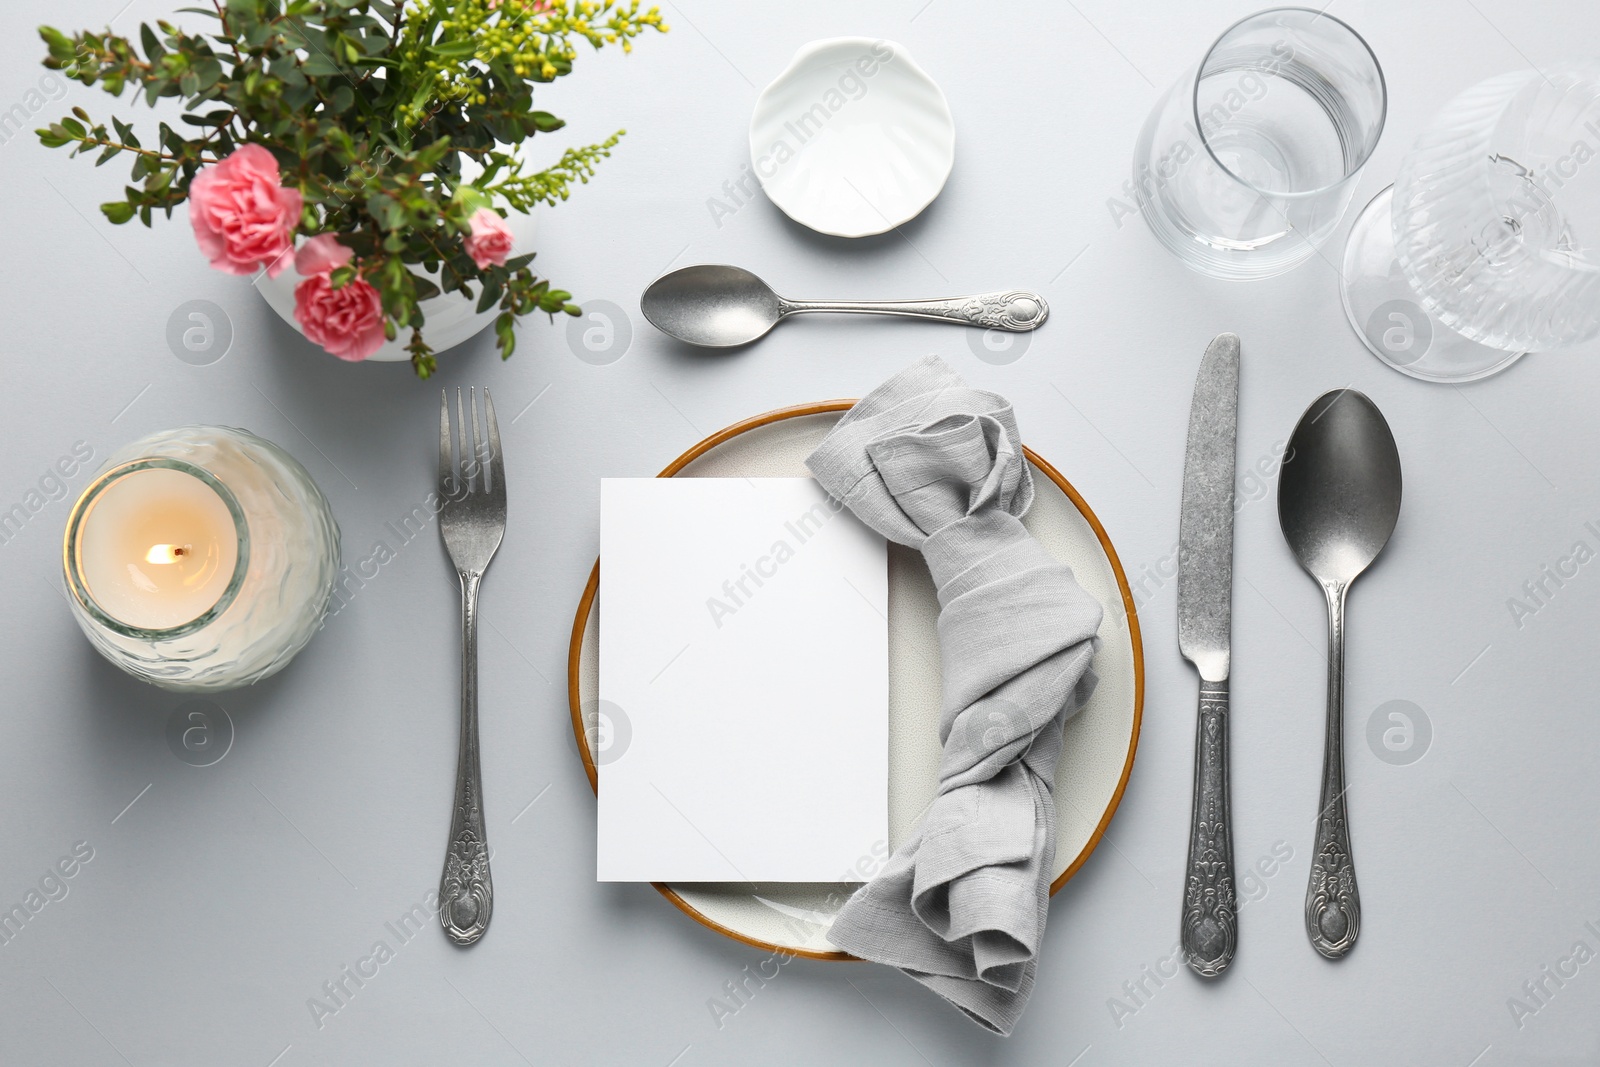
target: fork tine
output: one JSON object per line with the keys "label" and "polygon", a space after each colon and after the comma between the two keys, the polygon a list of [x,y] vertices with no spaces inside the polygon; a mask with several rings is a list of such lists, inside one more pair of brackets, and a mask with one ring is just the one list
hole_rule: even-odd
{"label": "fork tine", "polygon": [[440,453],[438,466],[440,493],[448,498],[455,496],[455,489],[452,483],[452,455],[448,397],[446,390],[441,389]]}
{"label": "fork tine", "polygon": [[503,497],[505,481],[501,445],[496,416],[489,390],[486,386],[484,401],[488,435],[489,457],[489,467],[492,477],[492,488]]}
{"label": "fork tine", "polygon": [[457,393],[456,430],[459,448],[458,452],[462,493],[466,494],[472,492],[472,461],[466,437],[466,425],[463,404],[462,390],[458,386]]}
{"label": "fork tine", "polygon": [[471,411],[473,451],[473,460],[476,472],[478,489],[485,491],[489,488],[489,471],[487,466],[486,445],[480,428],[478,399],[475,386],[469,389],[469,404]]}

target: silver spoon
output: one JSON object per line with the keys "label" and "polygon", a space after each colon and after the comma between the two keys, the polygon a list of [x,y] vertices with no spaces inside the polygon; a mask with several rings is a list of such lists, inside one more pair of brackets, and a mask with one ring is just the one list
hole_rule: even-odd
{"label": "silver spoon", "polygon": [[1378,408],[1363,393],[1343,388],[1324,394],[1310,405],[1293,431],[1279,478],[1279,517],[1285,539],[1301,565],[1325,592],[1329,615],[1329,658],[1326,734],[1320,804],[1305,912],[1306,929],[1314,949],[1327,958],[1340,958],[1352,948],[1359,930],[1360,906],[1352,858],[1345,797],[1343,739],[1345,601],[1350,584],[1371,564],[1391,538],[1401,504],[1401,467],[1393,435]]}
{"label": "silver spoon", "polygon": [[684,342],[705,347],[734,347],[757,340],[788,315],[818,312],[909,316],[1014,332],[1029,332],[1047,319],[1048,305],[1037,293],[1018,290],[942,299],[866,302],[809,302],[789,300],[776,294],[762,279],[742,268],[726,265],[695,265],[673,271],[655,280],[642,294],[641,311],[657,329]]}

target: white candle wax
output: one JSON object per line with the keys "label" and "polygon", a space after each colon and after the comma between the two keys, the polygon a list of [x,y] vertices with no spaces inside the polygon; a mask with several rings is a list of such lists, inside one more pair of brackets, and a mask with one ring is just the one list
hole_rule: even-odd
{"label": "white candle wax", "polygon": [[199,478],[182,470],[156,467],[132,471],[107,485],[93,501],[80,526],[78,553],[84,583],[90,596],[105,614],[123,625],[150,630],[170,629],[197,619],[218,602],[234,575],[239,551],[238,533],[229,507],[216,490]]}

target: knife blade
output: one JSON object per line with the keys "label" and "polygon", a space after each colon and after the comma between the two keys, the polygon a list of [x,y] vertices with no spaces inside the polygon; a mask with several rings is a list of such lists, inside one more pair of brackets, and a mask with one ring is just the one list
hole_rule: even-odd
{"label": "knife blade", "polygon": [[1210,343],[1201,364],[1193,395],[1187,441],[1180,524],[1177,602],[1180,652],[1197,668],[1203,681],[1227,681],[1230,665],[1232,547],[1240,345],[1238,336],[1225,332]]}
{"label": "knife blade", "polygon": [[1241,345],[1236,334],[1222,333],[1210,343],[1201,362],[1191,403],[1180,517],[1177,610],[1180,653],[1195,666],[1200,678],[1191,830],[1180,939],[1190,968],[1203,977],[1216,977],[1233,959],[1237,942],[1237,909],[1231,838],[1231,811],[1228,780],[1228,745],[1232,556],[1238,398]]}

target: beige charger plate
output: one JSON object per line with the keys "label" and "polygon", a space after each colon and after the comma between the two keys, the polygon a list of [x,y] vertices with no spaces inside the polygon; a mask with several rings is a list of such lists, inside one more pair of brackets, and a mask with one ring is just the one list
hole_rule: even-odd
{"label": "beige charger plate", "polygon": [[[1111,542],[1093,512],[1063,476],[1028,448],[1024,450],[1035,471],[1036,497],[1024,525],[1053,554],[1071,566],[1078,581],[1106,608],[1093,666],[1100,680],[1088,705],[1068,723],[1055,788],[1059,832],[1052,895],[1083,865],[1098,843],[1118,805],[1132,767],[1140,730],[1144,682],[1141,638],[1130,587]],[[898,848],[935,792],[938,780],[940,699],[936,622],[938,607],[932,580],[918,552],[891,543],[889,585],[889,846]],[[855,958],[832,947],[825,936],[838,909],[855,884],[652,883],[659,892],[698,923],[752,946],[820,959],[847,960]],[[780,409],[735,424],[701,441],[667,466],[660,477],[807,477],[804,461],[854,401],[838,400]],[[576,743],[592,787],[597,785],[598,705],[598,559],[577,608],[569,652],[569,702]]]}

